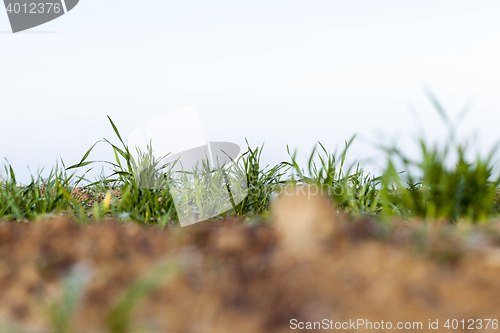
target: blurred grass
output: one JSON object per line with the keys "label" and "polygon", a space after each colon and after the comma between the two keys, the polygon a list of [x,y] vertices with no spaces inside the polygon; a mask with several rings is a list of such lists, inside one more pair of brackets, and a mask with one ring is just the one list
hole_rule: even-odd
{"label": "blurred grass", "polygon": [[175,261],[171,260],[160,264],[149,271],[143,276],[134,281],[123,293],[118,301],[114,304],[107,317],[107,321],[106,325],[109,331],[113,333],[125,333],[131,331],[132,321],[132,316],[134,309],[138,307],[140,303],[164,283],[166,283],[175,277],[179,270],[178,263]]}
{"label": "blurred grass", "polygon": [[83,294],[85,285],[91,277],[91,273],[90,268],[82,264],[73,267],[65,277],[63,281],[62,295],[60,299],[51,303],[48,307],[48,313],[53,333],[70,333],[75,332],[72,320]]}
{"label": "blurred grass", "polygon": [[[406,157],[400,150],[394,149],[383,177],[383,185],[380,192],[382,208],[386,214],[395,214],[407,217],[421,217],[429,220],[438,219],[445,219],[453,221],[464,219],[474,222],[486,221],[497,213],[499,208],[495,204],[500,178],[493,176],[493,167],[492,158],[494,150],[485,158],[478,157],[472,162],[468,162],[465,157],[466,147],[461,145],[454,147],[457,157],[453,167],[449,167],[447,163],[448,152],[453,148],[447,145],[443,151],[434,146],[430,146],[421,140],[420,146],[422,157],[421,161],[413,161]],[[399,159],[405,166],[406,174],[397,173],[393,159]],[[417,178],[410,170],[414,170],[422,176]]]}

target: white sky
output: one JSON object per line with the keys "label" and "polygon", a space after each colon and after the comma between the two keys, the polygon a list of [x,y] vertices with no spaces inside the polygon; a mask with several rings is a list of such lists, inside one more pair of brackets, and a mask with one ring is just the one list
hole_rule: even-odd
{"label": "white sky", "polygon": [[[414,105],[429,135],[438,137],[445,129],[423,92],[421,82],[427,82],[453,117],[470,98],[474,100],[473,107],[460,128],[463,136],[478,130],[481,138],[481,149],[487,150],[498,138],[498,122],[500,118],[500,1],[411,0],[247,1],[180,1],[82,0],[74,10],[62,17],[30,31],[51,33],[8,34],[10,28],[6,12],[0,12],[0,158],[6,157],[22,178],[44,166],[50,169],[61,156],[67,165],[76,163],[93,143],[103,137],[115,139],[105,116],[110,115],[125,137],[141,123],[162,113],[193,104],[197,106],[208,141],[232,141],[243,146],[246,137],[253,146],[266,143],[265,162],[273,163],[286,159],[286,144],[299,149],[299,156],[305,156],[317,140],[333,150],[357,132],[360,136],[351,154],[351,158],[381,155],[370,144],[378,142],[374,133],[378,130],[389,137],[401,132],[399,143],[411,152],[411,137],[417,130],[407,105]],[[112,159],[112,153],[103,146],[93,156],[97,159]]]}

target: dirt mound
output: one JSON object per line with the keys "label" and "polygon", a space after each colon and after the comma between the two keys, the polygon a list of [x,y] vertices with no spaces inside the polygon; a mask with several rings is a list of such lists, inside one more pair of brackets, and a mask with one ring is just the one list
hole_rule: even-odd
{"label": "dirt mound", "polygon": [[[488,319],[500,320],[500,253],[497,223],[485,230],[437,223],[430,229],[423,223],[395,221],[384,224],[366,217],[354,221],[338,217],[322,197],[299,197],[280,198],[275,205],[272,225],[247,225],[238,220],[206,222],[188,227],[163,230],[110,221],[98,224],[81,226],[63,217],[33,223],[0,223],[0,321],[16,324],[25,332],[52,332],[58,324],[50,310],[64,298],[66,276],[77,273],[88,278],[81,288],[81,298],[70,319],[72,332],[148,332],[288,332],[292,328],[310,327],[335,328],[343,327],[345,331],[377,331],[382,328],[412,326],[410,330],[429,330],[429,321],[438,323],[438,331],[449,331],[445,326],[447,320],[461,332],[463,326],[479,328],[479,319],[484,330]],[[171,267],[163,270],[164,279],[158,278],[158,267]],[[497,331],[491,320],[487,331]]]}

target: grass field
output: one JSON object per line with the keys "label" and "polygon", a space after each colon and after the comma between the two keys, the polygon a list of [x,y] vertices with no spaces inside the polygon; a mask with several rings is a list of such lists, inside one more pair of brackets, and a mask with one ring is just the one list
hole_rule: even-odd
{"label": "grass field", "polygon": [[[412,160],[396,147],[380,147],[386,158],[385,170],[376,177],[365,172],[360,164],[347,165],[345,161],[354,138],[345,143],[343,150],[335,154],[319,143],[305,165],[298,165],[296,152],[289,150],[289,159],[273,166],[261,165],[263,147],[248,146],[238,161],[249,194],[218,217],[181,229],[174,199],[166,183],[172,180],[169,169],[159,167],[157,158],[145,151],[137,162],[110,118],[116,138],[102,140],[91,147],[76,164],[67,166],[63,163],[53,168],[48,177],[34,176],[28,184],[19,184],[13,169],[7,164],[0,186],[0,332],[7,332],[289,332],[292,318],[303,323],[332,319],[332,325],[358,318],[373,322],[402,322],[427,328],[428,320],[440,321],[439,331],[447,331],[462,320],[473,320],[473,327],[494,331],[498,328],[500,251],[499,193],[500,175],[496,173],[496,146],[485,156],[473,155],[467,142],[457,142],[453,125],[434,100],[449,129],[449,138],[442,145],[419,139],[420,157]],[[85,172],[95,164],[90,158],[96,144],[109,145],[111,173],[92,180],[85,179]],[[195,198],[190,209],[195,211],[205,204],[198,193],[222,186],[228,177],[189,185]],[[163,185],[144,187],[144,178],[149,183]]]}
{"label": "grass field", "polygon": [[[273,166],[263,166],[260,159],[264,146],[253,148],[249,145],[238,161],[245,178],[249,196],[226,212],[221,217],[239,216],[254,220],[266,220],[271,197],[286,185],[295,184],[314,186],[331,197],[339,209],[354,216],[367,215],[383,218],[397,216],[405,218],[445,219],[451,222],[484,223],[497,216],[500,209],[498,191],[500,175],[493,173],[497,148],[493,148],[488,156],[468,160],[468,142],[456,142],[451,124],[448,142],[439,145],[419,139],[420,159],[412,160],[396,147],[381,147],[387,158],[386,167],[382,175],[375,177],[365,172],[360,164],[344,165],[352,139],[346,143],[343,151],[333,155],[320,143],[311,153],[307,165],[299,165],[296,160],[296,152],[289,151],[290,159]],[[149,172],[148,177],[167,178],[168,171],[157,167],[158,162],[152,154],[142,153],[142,161],[135,161],[113,122],[109,120],[116,134],[117,144],[106,138],[92,146],[84,155],[80,162],[68,167],[55,166],[48,177],[32,176],[30,184],[19,185],[14,171],[9,165],[5,166],[4,177],[0,179],[0,220],[32,221],[50,215],[67,214],[81,223],[111,218],[161,226],[176,225],[178,220],[174,202],[168,186],[143,188],[143,179],[138,179],[138,170]],[[82,176],[76,176],[75,170],[86,171],[96,162],[88,161],[96,144],[107,144],[110,148],[110,159],[104,162],[112,167],[112,173],[89,182]],[[194,192],[207,191],[207,186],[198,184]]]}

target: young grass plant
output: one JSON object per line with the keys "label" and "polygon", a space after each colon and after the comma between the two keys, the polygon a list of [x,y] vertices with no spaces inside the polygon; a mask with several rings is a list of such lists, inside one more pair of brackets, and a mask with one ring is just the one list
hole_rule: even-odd
{"label": "young grass plant", "polygon": [[73,175],[68,176],[68,174],[57,166],[50,171],[48,177],[43,178],[40,172],[37,177],[31,176],[31,182],[27,185],[23,186],[18,184],[14,171],[11,166],[5,167],[6,176],[5,179],[0,180],[0,220],[32,221],[42,216],[57,214],[64,212],[69,214],[77,220],[83,220],[85,214],[80,204],[71,195],[74,188],[79,183],[73,184],[71,182]]}
{"label": "young grass plant", "polygon": [[234,208],[234,212],[239,216],[254,216],[265,212],[269,207],[270,201],[272,194],[278,191],[285,183],[284,177],[290,168],[288,163],[282,162],[272,167],[266,166],[262,168],[261,161],[261,156],[264,146],[258,147],[252,149],[247,140],[247,151],[240,156],[241,162],[246,179],[248,193],[241,203]]}
{"label": "young grass plant", "polygon": [[[492,159],[496,151],[495,147],[486,158],[476,157],[475,161],[469,162],[466,158],[466,145],[453,146],[451,142],[446,143],[446,147],[442,149],[420,140],[420,152],[422,156],[421,161],[412,161],[397,149],[392,149],[387,169],[383,177],[383,185],[381,191],[383,199],[382,204],[384,211],[389,214],[396,214],[405,217],[418,217],[431,219],[444,219],[456,221],[462,218],[467,219],[473,222],[483,221],[489,218],[494,211],[495,198],[500,184],[500,178],[493,176],[493,166]],[[454,148],[457,158],[454,167],[448,167],[449,151]],[[405,174],[396,171],[394,160],[402,162],[405,170]],[[411,170],[421,175],[418,179]]]}
{"label": "young grass plant", "polygon": [[380,212],[376,187],[380,182],[380,178],[377,178],[365,172],[359,164],[351,166],[345,170],[345,161],[348,150],[354,139],[354,137],[348,142],[346,142],[343,150],[340,154],[340,161],[319,142],[320,150],[315,147],[309,157],[307,166],[307,170],[302,169],[297,162],[296,157],[296,152],[292,155],[288,149],[291,160],[288,164],[294,172],[292,176],[291,183],[298,184],[309,186],[316,186],[319,191],[332,197],[339,208],[345,210],[354,215],[365,214],[375,214]]}
{"label": "young grass plant", "polygon": [[[428,142],[422,136],[418,141],[421,156],[419,161],[412,160],[397,148],[384,148],[388,153],[388,165],[383,177],[381,193],[381,203],[385,213],[389,215],[396,214],[405,217],[416,217],[425,218],[429,220],[442,219],[453,221],[464,219],[474,222],[486,221],[494,213],[496,197],[500,183],[500,177],[493,174],[494,158],[498,149],[498,144],[493,147],[487,157],[476,156],[475,160],[470,161],[467,157],[468,147],[467,142],[456,142],[456,130],[457,124],[452,122],[436,98],[431,92],[427,91],[430,99],[449,130],[449,135],[442,147]],[[405,172],[397,172],[395,165],[402,165]],[[458,119],[464,117],[462,112]],[[454,162],[450,167],[450,160]]]}
{"label": "young grass plant", "polygon": [[151,147],[145,152],[139,152],[138,161],[134,160],[129,148],[125,143],[113,121],[108,117],[110,123],[121,144],[121,148],[105,138],[97,142],[88,150],[79,163],[68,167],[67,170],[75,169],[87,166],[99,161],[87,161],[92,150],[98,143],[103,142],[111,146],[115,158],[114,162],[108,161],[100,161],[112,166],[112,174],[89,185],[94,187],[98,192],[105,193],[116,188],[120,190],[121,196],[112,202],[104,211],[94,211],[94,219],[99,219],[105,216],[115,216],[121,219],[128,219],[147,224],[158,224],[162,226],[173,223],[176,219],[176,213],[173,201],[168,187],[163,184],[163,178],[159,177],[158,160],[153,156]]}

